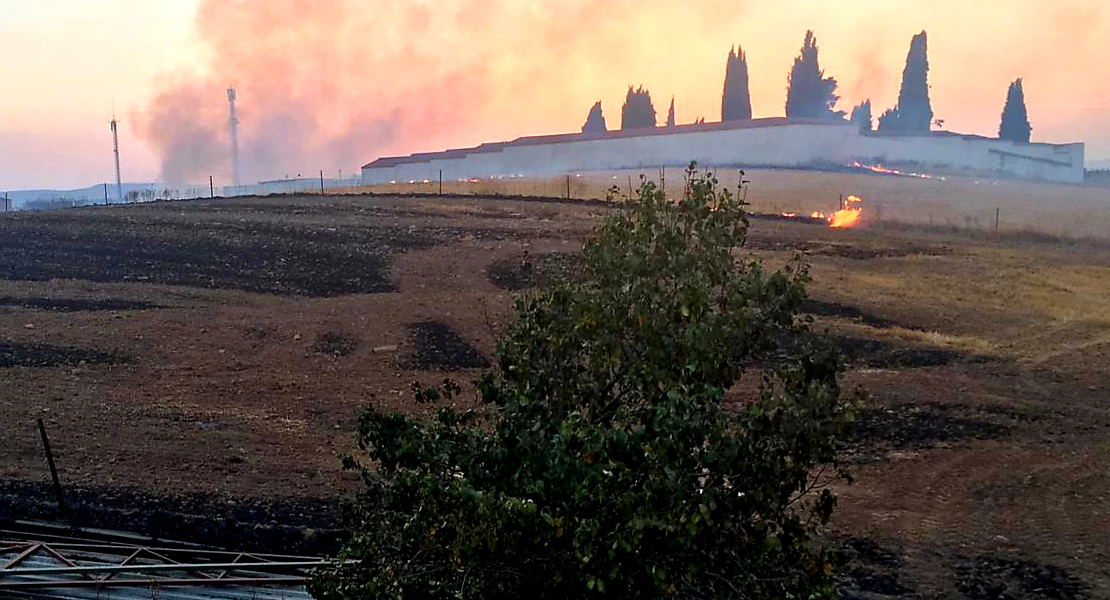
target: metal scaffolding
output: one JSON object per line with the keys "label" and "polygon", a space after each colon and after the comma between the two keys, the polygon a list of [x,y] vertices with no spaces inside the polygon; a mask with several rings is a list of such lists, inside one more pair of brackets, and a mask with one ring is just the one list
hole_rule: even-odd
{"label": "metal scaffolding", "polygon": [[11,596],[92,600],[105,597],[128,599],[150,598],[186,600],[224,598],[231,600],[311,600],[303,586],[312,569],[334,565],[332,561],[315,558],[193,549],[163,548],[113,543],[98,543],[81,540],[66,541],[55,538],[51,541],[7,540],[0,538],[0,598]]}

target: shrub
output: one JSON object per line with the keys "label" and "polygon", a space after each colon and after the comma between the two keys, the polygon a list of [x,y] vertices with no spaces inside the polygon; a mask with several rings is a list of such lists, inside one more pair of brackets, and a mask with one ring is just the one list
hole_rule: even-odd
{"label": "shrub", "polygon": [[[741,201],[691,166],[682,199],[672,203],[651,182],[643,182],[637,197],[603,224],[584,247],[587,277],[535,290],[516,300],[516,320],[499,346],[499,368],[477,382],[481,405],[467,411],[442,406],[427,420],[370,410],[361,417],[358,438],[363,460],[347,459],[348,466],[361,468],[366,487],[358,505],[355,535],[342,553],[346,563],[313,579],[309,590],[320,599],[399,598],[817,598],[833,594],[826,553],[812,544],[812,533],[830,517],[836,500],[823,486],[840,473],[835,464],[837,441],[850,420],[850,405],[842,400],[837,381],[842,368],[838,354],[805,343],[789,344],[791,356],[765,361],[759,395],[747,400],[726,396],[742,375],[786,339],[802,334],[797,312],[805,295],[806,268],[795,261],[779,272],[766,272],[758,262],[737,260],[732,251],[745,241],[748,225]],[[416,389],[421,404],[452,398],[460,389],[449,382],[441,389]]]}

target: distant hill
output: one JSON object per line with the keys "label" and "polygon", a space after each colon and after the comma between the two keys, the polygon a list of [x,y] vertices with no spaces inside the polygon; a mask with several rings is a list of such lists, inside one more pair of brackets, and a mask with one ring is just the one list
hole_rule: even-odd
{"label": "distant hill", "polygon": [[[46,189],[0,192],[0,199],[6,195],[12,202],[12,209],[20,209],[40,207],[57,207],[61,205],[77,206],[91,204],[100,204],[104,202],[104,186],[101,184],[84,188],[64,190]],[[123,183],[122,188],[125,196],[132,192],[148,192],[160,188],[159,184],[149,183]],[[114,185],[109,185],[108,189],[109,201],[118,202],[117,193]]]}
{"label": "distant hill", "polygon": [[[361,182],[360,176],[356,175],[345,179],[310,177],[289,178],[244,185],[237,188],[229,186],[218,186],[211,190],[208,183],[183,185],[168,185],[160,183],[123,183],[124,202],[144,202],[156,200],[173,199],[207,198],[211,194],[226,197],[249,195],[259,195],[301,193],[318,193],[322,187],[331,190],[357,187]],[[13,210],[46,210],[105,203],[104,183],[85,188],[65,190],[21,190],[5,192],[0,191],[0,200],[6,194],[11,201]],[[109,203],[119,203],[115,185],[109,184],[107,190]]]}

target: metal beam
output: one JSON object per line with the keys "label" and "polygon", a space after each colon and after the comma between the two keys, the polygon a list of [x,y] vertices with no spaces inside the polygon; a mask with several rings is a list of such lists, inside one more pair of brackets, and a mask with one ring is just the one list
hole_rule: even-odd
{"label": "metal beam", "polygon": [[2,567],[0,567],[0,571],[9,569],[15,566],[34,553],[41,547],[41,544],[31,544],[28,548],[8,562]]}
{"label": "metal beam", "polygon": [[[19,541],[18,536],[23,534],[8,530],[0,530],[0,544],[20,548],[39,543],[47,543],[56,550],[96,551],[107,553],[114,553],[124,556],[138,549],[149,550],[168,555],[178,555],[182,554],[199,557],[205,556],[233,558],[243,553],[199,547],[170,548],[153,546],[148,544],[137,544],[129,543],[123,544],[98,541],[89,541],[77,538],[54,536],[35,536],[27,541]],[[249,557],[255,557],[258,562],[263,562],[268,560],[287,561],[324,560],[320,558],[291,555],[250,553],[245,555]],[[41,537],[51,537],[54,541],[41,540]],[[143,541],[156,541],[151,538],[147,538]],[[80,530],[87,533],[92,530]]]}
{"label": "metal beam", "polygon": [[136,579],[101,581],[97,580],[28,581],[11,582],[7,583],[0,582],[0,590],[43,589],[82,588],[113,588],[134,587],[149,588],[182,587],[232,586],[241,585],[268,586],[286,586],[292,584],[304,584],[307,580],[306,576],[288,577],[236,578],[214,579]]}
{"label": "metal beam", "polygon": [[[75,574],[85,574],[131,572],[136,573],[174,571],[183,571],[230,570],[234,571],[255,570],[302,569],[333,566],[338,563],[331,561],[302,561],[298,562],[229,563],[173,564],[141,565],[110,565],[32,568],[0,570],[0,579],[28,575]],[[0,580],[0,588],[5,584]]]}

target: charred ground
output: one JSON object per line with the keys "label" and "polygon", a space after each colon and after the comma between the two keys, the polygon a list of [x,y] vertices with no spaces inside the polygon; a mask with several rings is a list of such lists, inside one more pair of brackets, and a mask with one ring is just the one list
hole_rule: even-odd
{"label": "charred ground", "polygon": [[[413,379],[432,384],[448,376],[467,384],[488,364],[510,313],[511,296],[551,278],[581,276],[580,241],[607,209],[600,205],[506,199],[298,197],[206,201],[7,215],[0,219],[0,371],[6,384],[0,398],[0,518],[55,516],[34,420],[45,418],[79,523],[272,550],[315,552],[333,550],[341,539],[339,499],[358,483],[341,469],[339,455],[352,450],[356,415],[369,402],[414,411],[408,392]],[[1103,371],[1110,348],[1110,261],[1104,249],[1036,243],[976,241],[929,231],[833,231],[801,224],[754,219],[749,254],[777,265],[801,253],[812,268],[811,331],[839,343],[850,361],[848,385],[864,385],[871,393],[848,453],[857,483],[838,490],[841,500],[830,542],[843,548],[844,590],[859,598],[1089,598],[1110,596],[1110,527],[1106,510],[1110,376]]]}

